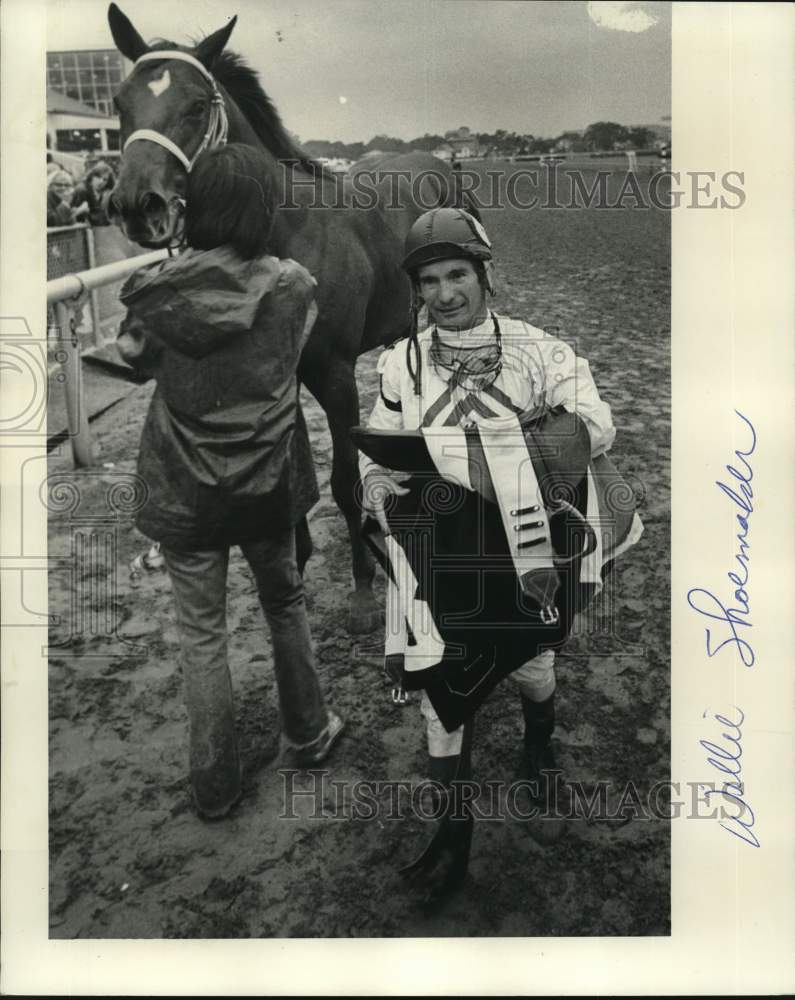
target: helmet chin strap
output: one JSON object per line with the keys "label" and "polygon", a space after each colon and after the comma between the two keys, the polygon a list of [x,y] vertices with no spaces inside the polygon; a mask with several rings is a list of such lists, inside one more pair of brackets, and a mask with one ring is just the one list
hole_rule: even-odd
{"label": "helmet chin strap", "polygon": [[228,135],[228,118],[223,97],[213,76],[200,61],[190,54],[176,50],[156,50],[145,53],[137,59],[134,68],[144,61],[165,61],[175,60],[185,62],[197,69],[212,86],[211,105],[207,129],[195,153],[190,159],[179,146],[166,136],[152,129],[137,129],[125,141],[123,152],[134,142],[145,140],[159,145],[178,159],[189,175],[199,155],[207,149],[226,144]]}
{"label": "helmet chin strap", "polygon": [[485,282],[487,291],[492,297],[496,295],[496,272],[494,262],[493,260],[484,260],[482,262],[484,269]]}

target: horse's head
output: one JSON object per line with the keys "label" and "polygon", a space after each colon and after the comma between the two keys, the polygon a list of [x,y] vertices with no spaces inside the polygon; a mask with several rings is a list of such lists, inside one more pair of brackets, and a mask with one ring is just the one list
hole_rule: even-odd
{"label": "horse's head", "polygon": [[[118,180],[110,199],[108,209],[111,218],[131,240],[148,247],[160,247],[170,244],[179,235],[188,173],[192,161],[209,132],[220,132],[219,116],[226,113],[211,75],[213,63],[226,45],[237,18],[206,38],[194,49],[168,44],[147,45],[127,18],[112,2],[107,13],[112,34],[119,51],[137,65],[116,94],[115,102],[120,119],[123,154]],[[198,62],[172,57],[176,51],[186,53]],[[161,50],[164,58],[156,58]]]}

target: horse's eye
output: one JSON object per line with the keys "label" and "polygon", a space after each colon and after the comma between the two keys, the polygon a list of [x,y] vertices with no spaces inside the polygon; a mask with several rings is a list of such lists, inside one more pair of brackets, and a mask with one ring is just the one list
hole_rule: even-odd
{"label": "horse's eye", "polygon": [[198,100],[193,102],[188,111],[188,115],[192,117],[197,117],[203,114],[205,110],[205,100]]}

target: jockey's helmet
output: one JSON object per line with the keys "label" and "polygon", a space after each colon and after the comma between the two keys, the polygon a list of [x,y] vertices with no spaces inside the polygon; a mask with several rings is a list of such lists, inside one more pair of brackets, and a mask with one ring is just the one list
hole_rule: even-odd
{"label": "jockey's helmet", "polygon": [[405,255],[401,267],[411,275],[422,265],[445,259],[470,258],[481,261],[492,260],[491,243],[481,223],[462,208],[434,208],[419,217],[408,231],[405,246]]}

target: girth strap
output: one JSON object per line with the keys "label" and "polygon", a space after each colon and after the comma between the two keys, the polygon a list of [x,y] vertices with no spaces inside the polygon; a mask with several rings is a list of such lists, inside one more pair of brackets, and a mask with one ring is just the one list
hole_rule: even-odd
{"label": "girth strap", "polygon": [[523,590],[540,602],[542,623],[552,625],[559,621],[559,613],[553,602],[559,582],[551,536],[549,517],[545,508],[536,472],[529,454],[523,430],[515,415],[480,422],[478,432],[496,496],[510,553]]}

